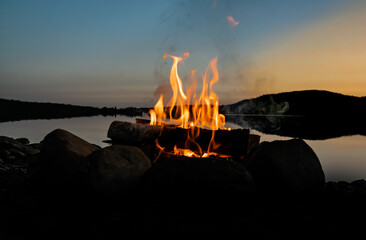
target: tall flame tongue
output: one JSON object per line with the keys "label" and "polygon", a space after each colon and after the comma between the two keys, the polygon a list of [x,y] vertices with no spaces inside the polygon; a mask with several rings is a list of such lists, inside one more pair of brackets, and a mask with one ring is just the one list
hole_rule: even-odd
{"label": "tall flame tongue", "polygon": [[[225,116],[219,113],[219,104],[217,95],[213,91],[213,86],[219,79],[218,71],[216,66],[217,62],[217,58],[213,59],[207,68],[205,73],[202,77],[203,83],[202,90],[200,95],[195,94],[197,82],[195,78],[195,71],[191,71],[192,85],[186,90],[187,94],[184,93],[182,82],[178,74],[178,63],[190,55],[188,53],[183,53],[184,58],[180,57],[165,55],[170,57],[174,60],[170,74],[170,83],[173,91],[173,95],[165,110],[163,103],[163,95],[161,95],[154,108],[150,110],[151,120],[150,125],[160,125],[167,123],[178,125],[179,127],[189,129],[187,138],[183,149],[174,146],[174,154],[192,157],[207,157],[211,155],[217,155],[213,152],[219,145],[214,142],[215,130],[221,129],[225,129]],[[201,146],[195,141],[198,137],[200,133],[200,128],[212,129],[212,136],[207,151],[203,152]],[[208,80],[210,72],[211,79]]]}

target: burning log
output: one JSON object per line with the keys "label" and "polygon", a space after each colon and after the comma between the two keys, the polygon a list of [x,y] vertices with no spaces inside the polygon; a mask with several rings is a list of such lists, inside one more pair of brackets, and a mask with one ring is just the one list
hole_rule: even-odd
{"label": "burning log", "polygon": [[113,143],[117,143],[129,145],[136,145],[136,146],[153,141],[158,138],[161,132],[161,126],[156,126],[138,123],[133,123],[121,121],[113,121],[110,126],[108,130],[107,137],[111,138]]}
{"label": "burning log", "polygon": [[[192,129],[192,128],[186,129],[171,125],[150,125],[142,123],[143,121],[139,119],[136,123],[117,121],[112,122],[109,128],[107,136],[112,139],[112,143],[134,145],[139,146],[145,144],[155,144],[156,140],[160,147],[164,148],[166,152],[174,152],[174,147],[183,148],[187,145],[187,136]],[[249,129],[237,129],[233,130],[218,130],[214,131],[214,141],[218,147],[212,150],[214,153],[230,156],[234,159],[239,159],[246,155],[251,148],[259,143],[259,136],[249,134]],[[203,129],[199,129],[199,136],[194,140],[204,152],[208,150],[212,135],[212,130]],[[195,152],[198,152],[193,143],[190,149]],[[197,127],[193,127],[194,128],[197,132]]]}

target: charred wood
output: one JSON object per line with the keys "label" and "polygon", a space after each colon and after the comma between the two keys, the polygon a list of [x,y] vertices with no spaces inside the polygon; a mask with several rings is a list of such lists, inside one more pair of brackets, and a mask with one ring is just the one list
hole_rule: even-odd
{"label": "charred wood", "polygon": [[[259,136],[250,134],[248,129],[222,130],[217,130],[213,132],[212,130],[197,128],[186,129],[171,125],[155,126],[157,125],[149,125],[142,121],[138,120],[139,123],[134,123],[118,121],[115,121],[110,125],[107,136],[112,140],[111,142],[115,144],[124,144],[140,146],[150,145],[158,143],[167,152],[172,152],[175,145],[179,148],[188,148],[197,153],[201,153],[197,145],[198,144],[202,150],[202,152],[206,152],[210,147],[210,151],[220,154],[229,155],[234,159],[238,159],[241,158],[247,154],[249,150],[259,143]],[[189,131],[199,132],[198,136],[195,140],[195,142],[187,141]],[[211,137],[214,132],[214,140],[216,147],[210,146]]]}

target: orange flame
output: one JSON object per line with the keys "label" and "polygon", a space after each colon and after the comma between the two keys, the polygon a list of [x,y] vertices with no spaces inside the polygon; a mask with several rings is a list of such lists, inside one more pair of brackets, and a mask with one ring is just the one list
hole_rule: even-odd
{"label": "orange flame", "polygon": [[[195,91],[197,83],[195,76],[195,70],[191,70],[192,85],[187,90],[185,95],[181,79],[178,73],[178,64],[183,58],[167,55],[173,59],[173,63],[170,74],[170,83],[172,88],[173,94],[165,110],[163,104],[163,95],[161,95],[154,108],[150,110],[151,120],[150,125],[161,125],[165,122],[168,122],[180,126],[178,127],[189,129],[187,138],[185,144],[184,149],[180,149],[175,146],[174,150],[174,154],[189,156],[194,156],[207,157],[215,153],[212,152],[219,146],[214,140],[215,130],[221,129],[225,129],[225,116],[219,113],[219,104],[217,95],[213,92],[213,86],[219,79],[217,68],[217,58],[213,59],[207,68],[205,73],[202,77],[203,83],[201,94],[197,95]],[[198,137],[200,133],[200,128],[212,129],[212,136],[207,151],[203,152],[201,146],[195,141]],[[184,58],[189,57],[189,53],[183,53]]]}
{"label": "orange flame", "polygon": [[161,125],[162,121],[162,119],[166,116],[164,112],[163,99],[163,95],[161,95],[158,101],[154,107],[154,110],[150,109],[150,111],[149,112],[151,116],[150,125]]}
{"label": "orange flame", "polygon": [[240,23],[236,21],[235,21],[233,17],[230,15],[227,16],[227,21],[234,27],[238,25]]}

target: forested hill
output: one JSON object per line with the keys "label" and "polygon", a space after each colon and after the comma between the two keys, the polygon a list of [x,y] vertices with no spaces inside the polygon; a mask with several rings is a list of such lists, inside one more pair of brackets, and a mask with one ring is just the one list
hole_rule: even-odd
{"label": "forested hill", "polygon": [[141,116],[143,112],[148,112],[148,108],[137,108],[133,107],[121,108],[109,108],[105,107],[101,108],[86,106],[82,106],[66,104],[51,103],[28,102],[24,101],[3,99],[0,98],[0,122],[13,121],[23,120],[38,119],[51,119],[66,118],[77,117],[90,116],[105,115],[103,116],[113,115]]}
{"label": "forested hill", "polygon": [[298,91],[264,95],[256,98],[241,101],[233,104],[221,106],[220,112],[226,115],[226,120],[243,127],[248,127],[264,133],[290,137],[297,137],[305,139],[324,139],[357,134],[366,135],[366,97],[361,97],[349,96],[327,91],[315,90],[308,90],[304,91]]}
{"label": "forested hill", "polygon": [[297,91],[274,94],[268,94],[255,98],[241,101],[233,104],[222,106],[221,113],[248,114],[273,114],[296,115],[310,116],[339,115],[364,115],[366,110],[366,97],[360,97],[350,96],[332,92],[319,90],[307,90],[303,91]]}

